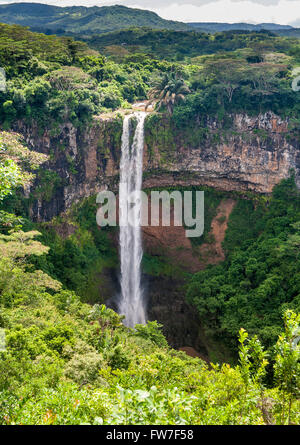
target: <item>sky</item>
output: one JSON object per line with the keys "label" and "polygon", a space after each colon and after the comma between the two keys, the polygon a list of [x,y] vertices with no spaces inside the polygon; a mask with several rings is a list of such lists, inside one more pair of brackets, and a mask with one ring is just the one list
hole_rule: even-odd
{"label": "sky", "polygon": [[[95,6],[93,5],[102,6],[116,4],[143,9],[147,9],[155,12],[165,19],[169,19],[188,22],[195,22],[199,21],[204,22],[226,22],[233,23],[240,22],[255,23],[270,22],[283,24],[287,24],[300,27],[300,0],[97,0],[30,0],[31,2],[40,3],[44,3],[61,6],[72,6],[76,5]],[[24,2],[24,0],[0,0],[0,4]]]}

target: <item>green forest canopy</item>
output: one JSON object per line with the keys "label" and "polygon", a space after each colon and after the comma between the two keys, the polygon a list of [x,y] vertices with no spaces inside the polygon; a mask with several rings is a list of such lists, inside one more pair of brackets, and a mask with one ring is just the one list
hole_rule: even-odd
{"label": "green forest canopy", "polygon": [[[102,44],[107,48],[114,48],[112,58],[105,59],[98,51],[90,49],[85,43],[75,41],[69,37],[47,36],[31,32],[21,26],[1,24],[0,29],[0,65],[5,69],[7,78],[7,90],[0,93],[0,121],[7,129],[15,119],[24,118],[29,122],[33,119],[39,122],[40,126],[54,126],[67,120],[78,126],[91,119],[93,115],[106,111],[129,107],[134,102],[146,99],[149,91],[160,77],[175,75],[186,83],[190,92],[183,103],[178,103],[174,110],[174,118],[181,125],[198,119],[199,115],[220,115],[247,110],[250,115],[268,111],[299,118],[299,94],[291,90],[292,70],[300,59],[299,40],[272,36],[267,33],[242,33],[238,32],[220,33],[212,37],[206,34],[197,34],[197,39],[190,33],[175,33],[171,31],[128,30],[121,33],[122,39],[137,43],[143,40],[146,46],[137,50],[152,49],[148,54],[125,52],[123,46],[113,45],[120,34],[104,35]],[[162,60],[162,53],[168,54],[167,48],[174,48],[168,57],[173,60]],[[153,41],[159,41],[154,48]]]}

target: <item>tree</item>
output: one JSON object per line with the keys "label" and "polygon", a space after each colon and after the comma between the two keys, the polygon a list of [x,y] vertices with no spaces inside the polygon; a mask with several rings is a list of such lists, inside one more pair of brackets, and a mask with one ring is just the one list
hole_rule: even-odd
{"label": "tree", "polygon": [[179,78],[175,72],[171,72],[170,74],[166,74],[162,77],[157,79],[154,83],[153,88],[149,92],[149,98],[150,100],[146,108],[148,108],[151,104],[156,103],[156,109],[159,110],[165,105],[170,115],[173,111],[174,105],[179,102],[185,100],[185,96],[190,93],[190,90],[182,78]]}
{"label": "tree", "polygon": [[[30,150],[20,142],[20,136],[6,132],[0,132],[0,203],[18,187],[22,186],[24,188],[28,187],[32,182],[35,177],[33,171],[35,170],[49,158],[45,155]],[[16,216],[3,210],[0,210],[0,227],[4,228],[11,227],[18,227],[21,223],[21,219],[16,217]]]}
{"label": "tree", "polygon": [[278,87],[276,82],[280,74],[287,69],[286,65],[279,64],[265,63],[259,63],[257,64],[253,64],[247,68],[247,79],[251,82],[253,89],[253,94],[264,96],[273,94],[273,93],[278,91]]}
{"label": "tree", "polygon": [[209,79],[217,83],[221,88],[227,97],[228,101],[231,102],[233,97],[234,92],[239,88],[240,83],[242,79],[245,68],[245,62],[235,59],[230,59],[226,58],[212,61],[207,61],[205,66],[204,73]]}
{"label": "tree", "polygon": [[8,235],[0,235],[0,302],[3,302],[7,305],[13,305],[15,299],[22,299],[31,298],[37,292],[43,291],[46,289],[60,290],[61,284],[40,270],[29,271],[29,267],[28,258],[32,255],[39,256],[43,255],[49,251],[49,248],[45,246],[35,239],[40,233],[36,231],[26,232],[19,231],[13,232]]}
{"label": "tree", "polygon": [[21,180],[22,178],[20,169],[14,161],[7,158],[4,162],[0,163],[0,202],[8,195],[13,191],[11,190],[21,184]]}
{"label": "tree", "polygon": [[[300,393],[300,346],[299,342],[300,338],[300,314],[296,314],[290,310],[287,310],[284,315],[285,331],[280,335],[275,347],[275,354],[274,374],[275,380],[282,391],[284,395],[283,398],[282,423],[290,424],[291,418],[291,411],[294,400],[299,397]],[[287,406],[287,414],[286,411],[286,404]]]}

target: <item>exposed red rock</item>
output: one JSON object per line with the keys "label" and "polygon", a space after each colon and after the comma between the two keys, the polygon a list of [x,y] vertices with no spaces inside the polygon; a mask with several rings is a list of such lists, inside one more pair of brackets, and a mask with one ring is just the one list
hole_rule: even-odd
{"label": "exposed red rock", "polygon": [[214,241],[211,243],[206,243],[196,247],[193,246],[190,239],[186,237],[185,227],[181,226],[176,228],[173,224],[173,211],[171,218],[171,227],[162,227],[162,223],[160,219],[160,226],[156,227],[143,227],[144,247],[146,252],[152,255],[165,255],[175,264],[190,272],[195,272],[204,268],[209,264],[216,264],[224,260],[225,256],[222,247],[222,243],[224,239],[229,217],[234,207],[235,203],[234,199],[223,199],[218,207],[216,215],[213,219],[210,233]]}

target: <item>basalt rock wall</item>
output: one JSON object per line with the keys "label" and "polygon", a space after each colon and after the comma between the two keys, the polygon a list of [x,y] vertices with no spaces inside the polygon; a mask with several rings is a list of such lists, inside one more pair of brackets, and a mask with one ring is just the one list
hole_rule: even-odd
{"label": "basalt rock wall", "polygon": [[[252,118],[244,114],[231,116],[230,125],[225,128],[222,121],[207,118],[204,124],[193,123],[189,128],[180,129],[174,126],[169,118],[157,115],[149,115],[145,127],[144,180],[143,184],[145,188],[170,186],[205,185],[224,190],[252,191],[259,193],[270,193],[274,185],[294,171],[297,183],[300,188],[300,155],[299,142],[289,136],[288,122],[270,112]],[[50,159],[46,168],[55,172],[58,178],[56,185],[52,184],[52,195],[44,192],[43,186],[37,189],[32,208],[33,217],[38,220],[48,220],[69,208],[72,203],[107,188],[117,190],[118,184],[121,138],[122,132],[122,116],[98,117],[90,125],[83,128],[76,128],[69,123],[60,126],[53,130],[41,130],[34,126],[28,126],[21,122],[16,125],[15,130],[23,134],[28,145],[39,151],[49,155]]]}

